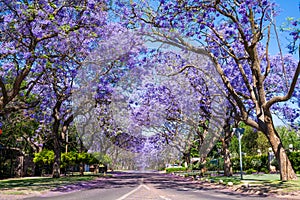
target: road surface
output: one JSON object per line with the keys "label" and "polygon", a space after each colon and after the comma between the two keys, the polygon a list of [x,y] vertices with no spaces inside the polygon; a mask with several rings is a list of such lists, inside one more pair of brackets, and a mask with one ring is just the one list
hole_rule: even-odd
{"label": "road surface", "polygon": [[187,200],[227,200],[242,199],[248,200],[259,199],[274,200],[277,198],[264,195],[247,195],[238,193],[225,187],[214,188],[206,186],[201,183],[172,175],[168,175],[151,172],[120,172],[113,174],[113,177],[107,178],[100,178],[96,180],[68,186],[60,187],[55,190],[40,196],[28,198],[26,200],[50,200],[54,199],[65,200]]}

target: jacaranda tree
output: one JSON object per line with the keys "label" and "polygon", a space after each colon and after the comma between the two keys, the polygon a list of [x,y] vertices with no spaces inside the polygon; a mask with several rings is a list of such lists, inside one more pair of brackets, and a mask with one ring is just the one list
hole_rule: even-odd
{"label": "jacaranda tree", "polygon": [[25,97],[22,102],[18,100],[18,96],[28,96],[38,81],[42,79],[43,71],[50,65],[54,65],[59,62],[68,62],[69,59],[73,59],[76,53],[84,53],[91,48],[90,44],[92,39],[101,35],[101,28],[106,21],[105,6],[104,1],[85,1],[81,2],[77,1],[46,1],[42,0],[36,1],[20,1],[14,0],[12,1],[0,0],[0,27],[1,32],[0,45],[1,45],[0,52],[1,54],[0,59],[1,67],[0,72],[1,76],[0,83],[1,92],[0,101],[0,113],[2,116],[16,110],[37,105],[27,101]]}
{"label": "jacaranda tree", "polygon": [[[267,0],[258,0],[254,1],[246,0],[237,1],[233,0],[225,1],[173,1],[162,0],[149,2],[141,1],[129,2],[125,1],[117,2],[116,6],[122,7],[123,18],[127,20],[128,28],[139,28],[147,32],[153,40],[160,41],[181,49],[209,56],[214,66],[221,78],[226,89],[225,93],[229,94],[228,99],[236,108],[235,118],[261,131],[266,135],[279,162],[281,180],[288,180],[297,178],[283,146],[280,138],[275,129],[272,114],[276,111],[286,111],[282,115],[291,122],[296,117],[294,113],[299,113],[299,108],[281,103],[291,99],[290,103],[299,101],[299,87],[297,83],[300,70],[300,64],[289,55],[271,56],[269,52],[274,24],[274,18],[278,13],[275,4]],[[183,69],[199,66],[192,65],[182,65]]]}
{"label": "jacaranda tree", "polygon": [[[54,174],[59,178],[60,154],[60,132],[65,133],[73,118],[70,108],[70,98],[72,90],[73,80],[79,67],[84,59],[90,52],[97,41],[103,39],[105,35],[103,28],[107,23],[106,4],[102,1],[45,1],[41,0],[37,1],[8,1],[4,0],[0,2],[1,43],[1,67],[0,71],[1,75],[0,84],[1,89],[0,98],[0,114],[4,116],[12,112],[22,109],[26,109],[35,106],[39,103],[40,112],[33,115],[41,122],[48,123],[52,127],[51,133],[48,137],[53,140],[55,155],[54,169],[57,173]],[[36,97],[34,102],[27,100],[31,93]]]}

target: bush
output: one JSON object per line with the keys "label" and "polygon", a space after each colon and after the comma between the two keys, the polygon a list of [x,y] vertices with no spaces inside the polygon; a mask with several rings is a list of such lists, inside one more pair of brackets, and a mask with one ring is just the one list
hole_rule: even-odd
{"label": "bush", "polygon": [[208,171],[212,171],[223,170],[224,168],[224,159],[222,158],[218,158],[220,159],[215,159],[207,160],[206,164],[205,165],[205,166]]}
{"label": "bush", "polygon": [[166,168],[166,173],[169,173],[181,171],[185,171],[188,170],[184,167],[176,167],[172,168]]}
{"label": "bush", "polygon": [[[243,156],[242,160],[243,162],[243,170],[248,171],[246,170],[253,169],[259,172],[265,172],[269,170],[265,170],[268,168],[268,155],[264,155],[258,156],[260,155],[256,155],[254,156]],[[239,171],[240,169],[240,167],[239,158],[233,158],[231,159],[233,170],[235,171]]]}
{"label": "bush", "polygon": [[34,154],[34,158],[33,161],[36,165],[36,173],[34,174],[40,175],[47,174],[51,174],[52,170],[52,166],[54,162],[54,154],[53,150],[51,150],[43,149],[41,152],[37,153]]}
{"label": "bush", "polygon": [[51,150],[43,149],[41,152],[37,153],[34,154],[34,157],[33,162],[37,164],[48,165],[52,165],[54,162],[54,154],[53,150]]}
{"label": "bush", "polygon": [[288,156],[292,165],[294,169],[295,173],[300,173],[300,152],[290,152],[289,151]]}
{"label": "bush", "polygon": [[262,172],[266,174],[270,173],[270,170],[266,167],[262,167],[260,170],[260,172]]}
{"label": "bush", "polygon": [[251,169],[246,170],[246,174],[250,174],[257,173],[257,170],[251,168]]}

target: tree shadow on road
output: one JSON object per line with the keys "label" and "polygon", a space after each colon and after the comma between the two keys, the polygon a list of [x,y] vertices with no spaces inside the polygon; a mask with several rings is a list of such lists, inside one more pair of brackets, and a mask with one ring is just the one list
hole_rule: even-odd
{"label": "tree shadow on road", "polygon": [[269,197],[268,191],[267,188],[262,188],[262,190],[259,190],[254,193],[248,193],[245,188],[245,192],[238,191],[233,187],[229,187],[221,184],[205,182],[206,181],[195,181],[191,178],[185,178],[174,175],[163,175],[165,176],[156,177],[156,179],[154,179],[144,180],[145,184],[150,184],[157,189],[163,190],[167,189],[169,190],[170,189],[180,191],[188,191],[186,190],[195,191],[212,191],[216,193],[219,193],[227,195],[233,195],[237,197],[243,198],[244,197],[262,198]]}
{"label": "tree shadow on road", "polygon": [[132,188],[137,186],[140,184],[140,180],[145,177],[141,174],[135,174],[133,175],[129,173],[119,172],[115,173],[111,173],[112,175],[113,176],[104,177],[100,177],[95,180],[89,181],[85,181],[74,184],[60,186],[56,188],[51,190],[51,191],[58,192],[68,192],[81,190],[100,189],[104,189],[128,187],[132,187]]}

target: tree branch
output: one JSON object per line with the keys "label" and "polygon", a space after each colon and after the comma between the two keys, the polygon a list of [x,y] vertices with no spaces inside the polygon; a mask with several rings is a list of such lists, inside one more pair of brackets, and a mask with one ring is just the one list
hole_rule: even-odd
{"label": "tree branch", "polygon": [[276,103],[286,101],[290,99],[291,98],[294,91],[295,87],[296,86],[300,71],[300,62],[299,60],[298,65],[296,71],[293,78],[292,83],[291,82],[290,88],[288,92],[285,96],[276,96],[272,98],[264,105],[262,106],[266,109],[270,109],[271,106]]}

